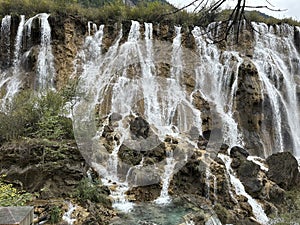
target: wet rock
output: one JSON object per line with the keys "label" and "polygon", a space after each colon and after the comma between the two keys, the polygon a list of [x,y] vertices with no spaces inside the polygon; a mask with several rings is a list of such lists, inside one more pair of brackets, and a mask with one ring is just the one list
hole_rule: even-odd
{"label": "wet rock", "polygon": [[237,115],[240,127],[242,128],[243,136],[246,145],[245,147],[252,153],[256,155],[260,156],[262,151],[263,147],[260,141],[259,133],[261,130],[261,122],[263,118],[263,96],[261,90],[262,89],[260,80],[257,69],[253,63],[248,59],[246,57],[244,61],[239,68],[238,77],[238,89],[236,93],[235,103],[237,111],[238,111]]}
{"label": "wet rock", "polygon": [[263,197],[264,198],[273,203],[275,203],[279,204],[283,202],[285,195],[285,191],[281,188],[275,183],[271,181],[268,180],[265,184],[262,191]]}
{"label": "wet rock", "polygon": [[219,153],[226,154],[227,154],[227,152],[229,148],[229,146],[227,144],[223,143],[220,148],[220,149]]}
{"label": "wet rock", "polygon": [[[201,111],[202,127],[203,133],[203,135],[205,131],[209,131],[213,128],[212,127],[211,108],[209,102],[204,99],[199,91],[193,93],[193,103],[196,108]],[[209,137],[205,139],[209,140]]]}
{"label": "wet rock", "polygon": [[209,141],[202,136],[200,136],[197,143],[197,147],[200,149],[201,149],[205,150],[207,146],[208,142]]}
{"label": "wet rock", "polygon": [[122,161],[122,162],[127,164],[133,166],[140,164],[140,163],[142,159],[142,154],[134,149],[131,149],[126,146],[127,145],[122,144],[118,152],[118,156]]}
{"label": "wet rock", "polygon": [[297,183],[297,179],[299,179],[299,176],[298,163],[294,156],[291,153],[287,152],[283,152],[281,153],[277,153],[272,155],[268,157],[266,161],[269,168],[269,170],[267,174],[268,178],[273,181],[277,184],[282,188],[288,190],[289,190],[294,187]]}
{"label": "wet rock", "polygon": [[140,137],[147,138],[149,134],[150,126],[148,122],[144,119],[141,117],[137,117],[131,121],[130,124],[130,130],[134,136],[135,135],[138,139]]}
{"label": "wet rock", "polygon": [[136,200],[136,202],[147,202],[152,201],[156,199],[160,196],[161,188],[159,184],[155,184],[151,185],[137,187],[134,187],[130,189],[127,193],[127,195],[134,195]]}
{"label": "wet rock", "polygon": [[109,118],[110,123],[117,122],[115,121],[120,121],[122,119],[122,115],[118,113],[112,113],[110,117]]}
{"label": "wet rock", "polygon": [[166,156],[166,148],[165,143],[160,143],[159,145],[151,149],[144,152],[143,154],[145,158],[145,165],[149,165],[160,162],[164,160],[165,160]]}
{"label": "wet rock", "polygon": [[6,179],[13,183],[19,183],[23,189],[31,193],[35,192],[40,193],[41,197],[46,199],[54,197],[70,196],[79,182],[84,177],[85,171],[85,162],[79,151],[74,143],[41,142],[36,140],[29,140],[25,141],[21,141],[16,144],[9,144],[1,146],[0,157],[1,173],[6,173],[7,175]]}
{"label": "wet rock", "polygon": [[230,153],[230,157],[233,158],[239,158],[241,157],[246,158],[250,155],[249,154],[245,149],[238,146],[235,146],[231,148]]}

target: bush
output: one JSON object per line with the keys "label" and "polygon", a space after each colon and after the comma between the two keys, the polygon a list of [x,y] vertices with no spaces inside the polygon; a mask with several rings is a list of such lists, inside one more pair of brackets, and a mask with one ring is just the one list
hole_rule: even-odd
{"label": "bush", "polygon": [[51,91],[40,97],[34,95],[29,91],[24,91],[15,97],[11,105],[7,109],[5,113],[0,113],[0,136],[2,139],[0,142],[7,141],[24,137],[42,138],[59,140],[62,139],[74,139],[73,128],[71,119],[64,116],[64,107],[66,103],[66,99],[62,93]]}
{"label": "bush", "polygon": [[9,206],[22,206],[32,199],[32,195],[29,193],[19,191],[15,188],[14,188],[12,184],[8,184],[4,183],[3,178],[6,176],[2,175],[0,179],[0,206],[4,207]]}
{"label": "bush", "polygon": [[107,196],[102,189],[100,181],[93,182],[88,179],[89,178],[83,178],[79,183],[74,194],[77,199],[81,202],[85,202],[88,200],[95,203],[102,203],[103,205],[110,206],[111,204],[112,203],[108,200]]}
{"label": "bush", "polygon": [[56,224],[62,220],[62,210],[57,206],[53,206],[50,211],[50,223],[52,224]]}
{"label": "bush", "polygon": [[38,99],[36,103],[35,108],[39,117],[39,119],[36,124],[32,133],[33,137],[42,138],[52,139],[56,139],[73,138],[73,132],[72,121],[64,116],[64,109],[65,101],[63,96],[59,93],[50,90],[47,94]]}
{"label": "bush", "polygon": [[2,139],[1,141],[8,141],[13,139],[17,139],[22,136],[27,136],[33,128],[38,120],[38,115],[34,108],[35,99],[29,91],[25,91],[15,97],[12,103],[7,108],[5,112],[0,113],[0,136]]}

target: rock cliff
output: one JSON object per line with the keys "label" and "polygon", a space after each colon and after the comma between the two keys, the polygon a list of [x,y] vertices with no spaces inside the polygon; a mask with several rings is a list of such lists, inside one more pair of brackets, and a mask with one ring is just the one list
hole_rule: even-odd
{"label": "rock cliff", "polygon": [[[207,28],[176,26],[172,24],[156,24],[125,21],[121,24],[110,24],[100,25],[98,21],[90,21],[74,16],[41,14],[25,20],[18,16],[7,16],[2,19],[0,42],[1,75],[0,80],[1,112],[5,114],[7,105],[11,104],[16,96],[24,90],[34,90],[39,97],[49,90],[62,90],[71,85],[76,86],[69,102],[76,143],[60,142],[20,141],[16,144],[7,143],[1,144],[1,173],[7,174],[7,179],[30,192],[38,192],[42,199],[72,197],[69,192],[81,185],[79,181],[88,176],[92,179],[89,171],[93,170],[108,189],[101,186],[101,194],[106,208],[88,201],[79,203],[91,213],[84,219],[86,224],[102,220],[107,222],[115,214],[111,211],[110,204],[116,209],[123,211],[133,210],[133,203],[150,202],[160,205],[170,205],[173,199],[174,207],[187,208],[191,213],[187,216],[197,224],[206,224],[216,218],[224,224],[267,224],[276,213],[285,213],[291,200],[296,213],[297,202],[288,198],[289,191],[299,189],[299,172],[296,157],[300,156],[299,67],[300,60],[298,43],[299,29],[285,24],[270,26],[264,24],[252,23],[257,33],[244,26],[240,43],[233,45],[229,42],[214,44],[211,39],[220,32],[217,23],[210,24]],[[105,212],[106,218],[97,218],[97,211]],[[111,224],[118,224],[117,219]]]}

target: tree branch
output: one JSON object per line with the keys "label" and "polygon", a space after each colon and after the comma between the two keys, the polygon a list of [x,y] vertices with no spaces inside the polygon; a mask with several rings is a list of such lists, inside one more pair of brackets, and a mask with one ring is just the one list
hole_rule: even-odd
{"label": "tree branch", "polygon": [[275,11],[279,12],[283,11],[287,11],[287,9],[273,9],[267,6],[247,6],[246,4],[245,8],[250,8],[254,9],[257,8],[257,9],[261,8],[265,8],[271,11]]}

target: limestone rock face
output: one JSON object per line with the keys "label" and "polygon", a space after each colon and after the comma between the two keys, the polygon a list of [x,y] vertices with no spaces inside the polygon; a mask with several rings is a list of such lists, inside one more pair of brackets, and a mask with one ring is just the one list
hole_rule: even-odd
{"label": "limestone rock face", "polygon": [[40,193],[43,198],[47,198],[64,196],[68,196],[72,193],[79,182],[84,176],[85,170],[84,166],[85,162],[79,151],[74,143],[69,143],[61,144],[49,142],[40,142],[33,140],[29,140],[17,144],[7,145],[5,144],[1,146],[1,153],[0,157],[1,173],[7,174],[6,180],[19,185],[27,191],[32,193],[36,192]]}
{"label": "limestone rock face", "polygon": [[238,81],[238,88],[235,101],[237,111],[237,115],[241,131],[243,132],[244,138],[246,145],[245,147],[251,152],[256,155],[261,155],[263,147],[259,140],[258,134],[261,130],[261,125],[263,117],[263,109],[262,111],[263,97],[261,92],[261,88],[262,88],[257,69],[254,65],[250,60],[246,58],[239,68]]}
{"label": "limestone rock face", "polygon": [[52,29],[53,47],[53,53],[55,57],[55,67],[57,75],[56,78],[56,85],[58,89],[63,88],[68,83],[70,76],[74,71],[74,60],[77,55],[80,48],[83,44],[86,29],[82,22],[78,19],[74,17],[58,17],[60,16],[53,17],[49,16],[49,22],[52,27],[60,27],[64,29]]}
{"label": "limestone rock face", "polygon": [[208,102],[202,97],[200,92],[198,91],[193,94],[193,103],[197,109],[198,109],[201,111],[202,127],[203,132],[206,132],[212,129],[212,127],[211,123],[212,123],[211,119],[210,106],[209,102]]}
{"label": "limestone rock face", "polygon": [[273,181],[277,184],[282,188],[288,190],[292,188],[296,185],[297,185],[297,181],[299,178],[299,174],[298,165],[297,161],[291,153],[287,152],[282,152],[284,153],[280,153],[274,154],[268,157],[266,161],[269,167],[269,170],[267,174],[268,178]]}

